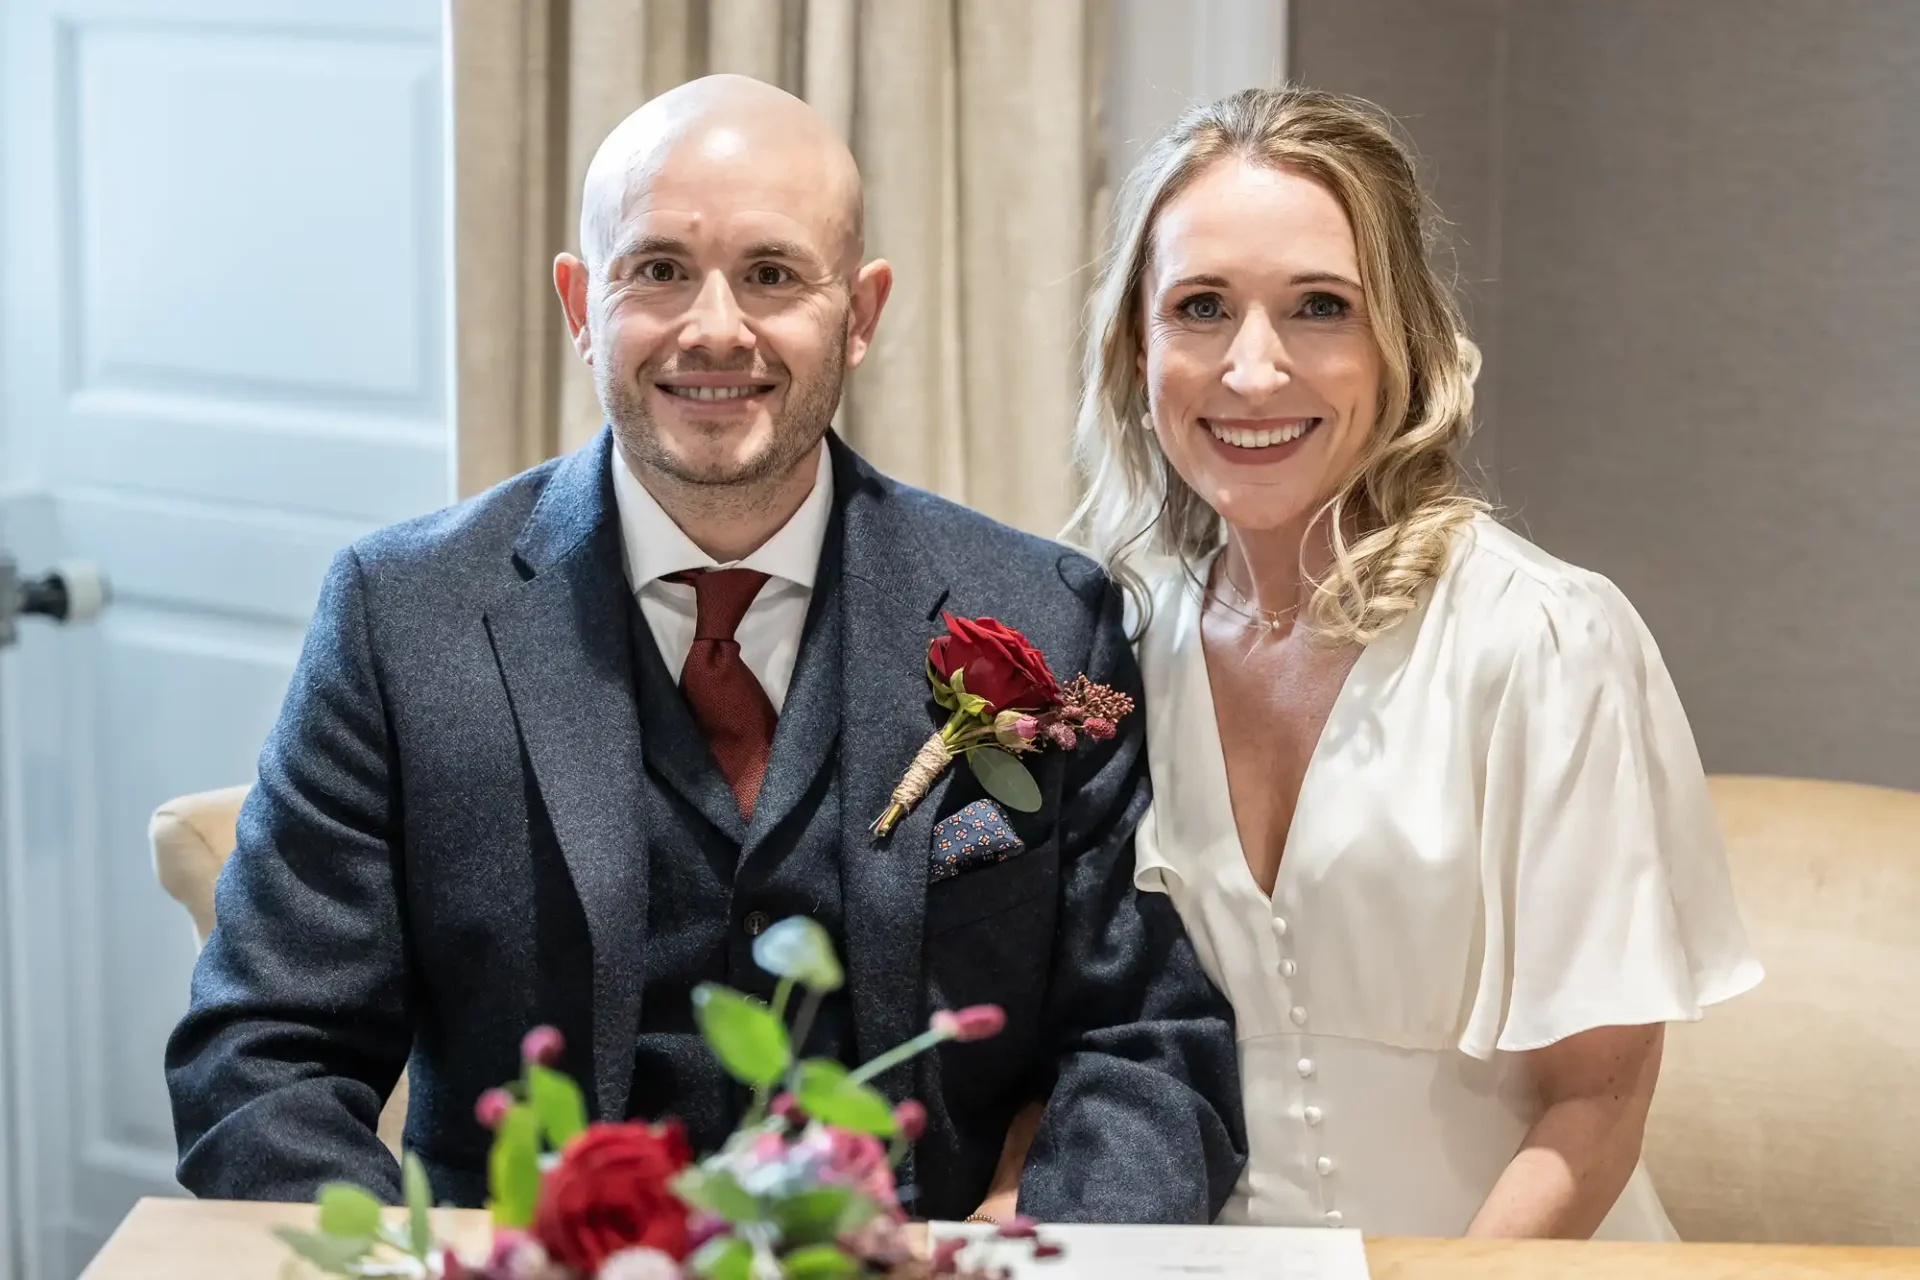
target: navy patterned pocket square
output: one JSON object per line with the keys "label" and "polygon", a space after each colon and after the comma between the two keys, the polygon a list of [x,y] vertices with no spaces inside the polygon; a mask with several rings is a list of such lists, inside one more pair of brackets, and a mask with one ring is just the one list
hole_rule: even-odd
{"label": "navy patterned pocket square", "polygon": [[981,799],[973,802],[937,823],[933,832],[930,860],[929,883],[939,883],[976,869],[1004,861],[1023,852],[1026,846],[1011,829],[1001,811],[991,800]]}

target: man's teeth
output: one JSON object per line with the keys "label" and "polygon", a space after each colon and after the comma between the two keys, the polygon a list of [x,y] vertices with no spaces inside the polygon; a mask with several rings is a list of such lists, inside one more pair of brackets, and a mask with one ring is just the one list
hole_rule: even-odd
{"label": "man's teeth", "polygon": [[755,386],[703,387],[669,385],[662,387],[668,394],[701,401],[715,401],[730,400],[750,397],[761,392],[763,388]]}
{"label": "man's teeth", "polygon": [[1254,430],[1225,428],[1210,422],[1207,427],[1214,438],[1235,447],[1251,449],[1286,443],[1298,438],[1318,422],[1317,418],[1294,420],[1281,428]]}

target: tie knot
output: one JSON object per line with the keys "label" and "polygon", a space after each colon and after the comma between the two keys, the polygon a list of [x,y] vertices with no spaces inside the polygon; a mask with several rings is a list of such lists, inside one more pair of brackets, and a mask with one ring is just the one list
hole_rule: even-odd
{"label": "tie knot", "polygon": [[696,593],[696,641],[728,641],[733,639],[737,627],[768,578],[767,574],[743,568],[674,573],[665,580],[692,586]]}

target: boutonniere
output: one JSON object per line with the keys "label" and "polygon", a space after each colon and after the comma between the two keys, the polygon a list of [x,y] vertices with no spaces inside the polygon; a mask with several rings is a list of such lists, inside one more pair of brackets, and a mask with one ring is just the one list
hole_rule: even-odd
{"label": "boutonniere", "polygon": [[1099,741],[1114,737],[1118,722],[1133,710],[1132,698],[1080,675],[1064,688],[1059,685],[1040,652],[1021,633],[990,617],[970,619],[943,614],[948,632],[929,642],[926,673],[936,702],[951,713],[944,726],[923,744],[870,830],[883,838],[924,796],[956,756],[964,756],[984,789],[998,802],[1016,811],[1033,812],[1042,807],[1038,785],[1020,758],[1051,745],[1067,751],[1075,748],[1081,735]]}

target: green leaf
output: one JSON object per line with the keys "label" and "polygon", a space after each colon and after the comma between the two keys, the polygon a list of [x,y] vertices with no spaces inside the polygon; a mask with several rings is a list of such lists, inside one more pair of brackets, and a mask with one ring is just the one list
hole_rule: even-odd
{"label": "green leaf", "polygon": [[753,1250],[746,1241],[729,1237],[718,1237],[704,1244],[688,1261],[688,1267],[694,1275],[713,1280],[750,1280],[753,1257]]}
{"label": "green leaf", "polygon": [[793,1057],[786,1028],[762,1002],[717,984],[705,983],[696,987],[692,995],[696,1018],[705,1039],[727,1072],[742,1083],[758,1088],[770,1086],[788,1069]]}
{"label": "green leaf", "polygon": [[531,1224],[539,1192],[539,1120],[532,1106],[525,1103],[517,1103],[510,1107],[495,1134],[489,1162],[489,1184],[493,1221],[500,1227],[523,1228]]}
{"label": "green leaf", "polygon": [[969,715],[982,720],[991,720],[993,713],[993,708],[986,698],[970,694],[962,694],[957,697],[961,708]]}
{"label": "green leaf", "polygon": [[782,1260],[782,1275],[790,1280],[836,1280],[857,1275],[860,1269],[858,1264],[849,1256],[830,1244],[819,1244],[796,1249]]}
{"label": "green leaf", "polygon": [[844,973],[828,931],[808,917],[790,917],[771,926],[754,941],[752,952],[756,964],[771,974],[796,981],[813,991],[828,993],[838,990],[844,983]]}
{"label": "green leaf", "polygon": [[779,1228],[782,1240],[790,1245],[830,1243],[842,1234],[858,1230],[880,1212],[880,1206],[870,1198],[846,1187],[828,1186],[795,1194],[779,1201],[772,1206],[772,1219]]}
{"label": "green leaf", "polygon": [[548,1146],[557,1152],[587,1127],[587,1117],[583,1095],[572,1079],[562,1073],[536,1063],[529,1065],[527,1073],[529,1101],[537,1116]]}
{"label": "green leaf", "polygon": [[949,678],[948,682],[951,690],[958,698],[966,694],[964,679],[964,665],[954,671]]}
{"label": "green leaf", "polygon": [[927,677],[933,692],[934,699],[939,706],[950,711],[958,709],[958,702],[950,686],[943,680],[929,662],[927,666]]}
{"label": "green leaf", "polygon": [[967,751],[966,758],[981,785],[995,800],[1011,809],[1021,812],[1037,812],[1042,806],[1042,798],[1037,784],[1026,767],[1011,754],[999,748],[982,746]]}
{"label": "green leaf", "polygon": [[730,1222],[741,1223],[760,1221],[766,1216],[760,1201],[742,1188],[731,1174],[724,1171],[693,1166],[684,1170],[670,1181],[670,1188],[676,1197],[690,1208],[712,1214]]}
{"label": "green leaf", "polygon": [[381,1223],[381,1204],[375,1197],[360,1187],[342,1182],[334,1182],[323,1185],[317,1197],[319,1209],[318,1224],[321,1235],[344,1238],[370,1239],[378,1233]]}
{"label": "green leaf", "polygon": [[868,1086],[852,1081],[846,1068],[837,1062],[826,1059],[810,1059],[800,1063],[795,1094],[801,1109],[813,1118],[828,1125],[882,1138],[891,1137],[897,1129],[892,1110],[885,1097]]}
{"label": "green leaf", "polygon": [[432,1202],[432,1193],[429,1179],[421,1160],[413,1151],[407,1151],[402,1164],[404,1198],[408,1209],[408,1251],[415,1257],[424,1261],[430,1256],[433,1241],[429,1214]]}
{"label": "green leaf", "polygon": [[374,1243],[368,1238],[351,1238],[311,1233],[284,1226],[273,1228],[273,1234],[303,1259],[324,1272],[337,1275],[350,1275],[348,1268],[367,1254]]}

